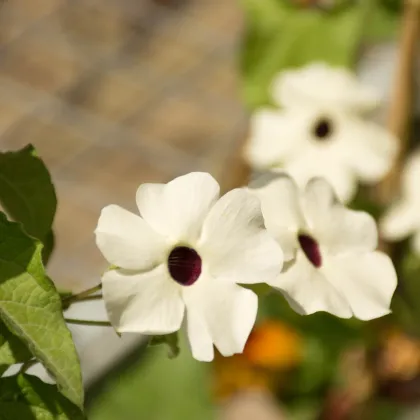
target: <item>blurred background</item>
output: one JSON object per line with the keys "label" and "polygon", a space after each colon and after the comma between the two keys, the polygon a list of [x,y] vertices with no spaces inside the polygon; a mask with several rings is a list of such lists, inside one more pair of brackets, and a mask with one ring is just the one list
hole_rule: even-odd
{"label": "blurred background", "polygon": [[[135,210],[134,193],[141,182],[165,182],[181,174],[196,170],[211,172],[226,189],[246,183],[248,175],[240,154],[247,137],[249,111],[267,102],[267,85],[277,71],[319,59],[340,65],[352,64],[362,80],[378,88],[386,99],[376,118],[383,121],[398,51],[402,0],[378,1],[368,23],[359,21],[365,1],[263,0],[1,0],[0,9],[0,144],[3,150],[17,149],[28,143],[34,144],[51,172],[57,190],[59,207],[55,221],[56,248],[47,270],[61,288],[79,291],[97,284],[106,265],[94,243],[93,232],[101,209],[110,202]],[[71,327],[81,355],[87,391],[88,418],[94,420],[189,420],[224,419],[228,420],[395,419],[420,419],[416,406],[420,401],[420,341],[387,319],[363,325],[355,321],[342,321],[324,314],[302,318],[292,313],[280,296],[265,298],[260,318],[243,355],[204,364],[194,361],[186,348],[175,360],[168,359],[166,347],[145,347],[143,339],[135,336],[118,337],[106,328]],[[106,319],[102,302],[72,306],[71,310],[81,318]],[[361,42],[361,29],[368,31]]]}

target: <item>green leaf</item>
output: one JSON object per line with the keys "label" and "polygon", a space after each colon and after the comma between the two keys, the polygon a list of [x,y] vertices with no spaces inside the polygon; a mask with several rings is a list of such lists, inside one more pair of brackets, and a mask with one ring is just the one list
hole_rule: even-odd
{"label": "green leaf", "polygon": [[31,235],[43,241],[46,236],[50,231],[54,218],[57,204],[55,190],[51,180],[50,175],[43,161],[37,156],[33,145],[29,145],[18,151],[0,153],[0,201],[2,205],[11,218],[22,223],[26,232]]}
{"label": "green leaf", "polygon": [[42,250],[42,259],[45,265],[47,265],[50,258],[53,252],[55,245],[55,237],[54,233],[51,229],[46,235],[44,238],[43,242],[44,246]]}
{"label": "green leaf", "polygon": [[4,214],[0,213],[0,317],[10,331],[22,340],[29,348],[33,354],[50,372],[55,378],[63,394],[76,404],[82,407],[83,401],[83,389],[79,361],[72,338],[63,317],[60,297],[52,281],[46,276],[41,258],[42,243],[26,235],[19,224],[7,220]]}
{"label": "green leaf", "polygon": [[0,378],[0,420],[83,420],[85,417],[78,407],[72,403],[59,393],[56,386],[43,383],[40,379],[34,376],[21,374],[21,375],[4,378]]}
{"label": "green leaf", "polygon": [[31,352],[28,349],[19,338],[18,338],[9,331],[4,324],[0,320],[0,367],[22,362],[29,360],[32,356]]}

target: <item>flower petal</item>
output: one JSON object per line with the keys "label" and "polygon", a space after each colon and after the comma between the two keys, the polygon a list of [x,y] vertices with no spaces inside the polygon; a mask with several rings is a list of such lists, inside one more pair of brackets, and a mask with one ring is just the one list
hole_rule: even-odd
{"label": "flower petal", "polygon": [[304,213],[306,217],[312,233],[323,248],[331,255],[336,255],[341,253],[352,252],[371,251],[377,248],[378,237],[376,224],[374,218],[367,213],[348,209],[336,200],[334,192],[330,185],[324,179],[316,178],[308,182],[304,195]]}
{"label": "flower petal", "polygon": [[136,198],[140,212],[144,218],[155,230],[177,242],[194,242],[200,235],[202,224],[209,211],[218,198],[220,190],[218,183],[210,174],[206,173],[195,172],[174,179],[166,185],[158,184],[144,184],[139,187]]}
{"label": "flower petal", "polygon": [[420,150],[418,150],[409,157],[405,166],[403,170],[402,177],[402,185],[403,197],[411,201],[420,203],[420,190],[418,187],[418,182],[420,178]]}
{"label": "flower petal", "polygon": [[407,201],[400,201],[389,209],[380,222],[380,227],[381,233],[386,239],[395,241],[400,240],[410,235],[416,230],[420,228],[420,203],[418,203]]}
{"label": "flower petal", "polygon": [[140,217],[116,205],[111,205],[104,208],[101,213],[95,233],[97,246],[107,260],[112,264],[126,269],[149,270],[162,262],[165,255],[167,245],[163,237],[159,235]]}
{"label": "flower petal", "polygon": [[[194,317],[194,328],[188,330],[191,346],[200,360],[210,360],[209,340],[209,334],[213,342],[222,355],[227,356],[242,352],[256,319],[258,304],[258,299],[254,292],[220,279],[202,279],[193,286],[183,290],[183,294],[187,308],[187,315],[189,322]],[[200,324],[205,330],[199,329]]]}
{"label": "flower petal", "polygon": [[396,158],[398,150],[398,140],[394,135],[384,128],[377,124],[359,118],[347,116],[342,122],[343,126],[341,132],[342,148],[343,160],[347,162],[348,166],[352,168],[361,180],[370,183],[375,183],[382,179],[390,170]]}
{"label": "flower petal", "polygon": [[317,105],[322,103],[347,109],[362,113],[375,109],[380,104],[380,96],[373,90],[370,87],[362,85],[352,73],[344,68],[333,67],[321,62],[317,62],[302,68],[303,69],[282,72],[274,81],[272,87],[274,99],[282,106],[291,107],[298,107],[312,102]]}
{"label": "flower petal", "polygon": [[273,166],[277,166],[291,155],[300,150],[301,144],[305,139],[302,132],[302,119],[299,113],[290,113],[277,110],[268,109],[264,109],[253,114],[250,121],[250,137],[245,152],[245,158],[254,168],[266,169]]}
{"label": "flower petal", "polygon": [[136,193],[136,202],[140,213],[144,220],[152,226],[155,231],[160,233],[163,236],[167,236],[170,232],[167,226],[167,212],[164,201],[164,191],[166,186],[165,184],[151,183],[147,183],[139,186]]}
{"label": "flower petal", "polygon": [[357,185],[354,175],[346,165],[341,161],[337,159],[337,154],[333,151],[322,150],[321,148],[316,148],[312,147],[303,151],[299,157],[286,163],[284,170],[289,173],[295,180],[300,187],[304,188],[309,181],[315,177],[325,178],[330,183],[338,197],[344,202],[349,201],[354,195],[356,191]]}
{"label": "flower petal", "polygon": [[280,245],[284,253],[284,257],[286,261],[293,259],[298,248],[297,235],[298,230],[305,224],[303,216],[301,212],[299,198],[299,190],[293,179],[286,174],[281,174],[265,173],[250,183],[249,187],[249,191],[257,196],[261,201],[261,209],[263,214],[266,227]]}
{"label": "flower petal", "polygon": [[237,283],[260,283],[265,282],[278,275],[283,265],[283,251],[265,228],[259,199],[245,189],[236,189],[227,193],[214,205],[204,223],[199,245],[199,252],[208,267],[213,277],[221,277]]}
{"label": "flower petal", "polygon": [[297,252],[296,262],[290,268],[283,273],[274,281],[269,284],[281,291],[289,302],[294,310],[303,315],[309,315],[322,310],[343,318],[350,318],[352,313],[348,304],[345,299],[328,280],[325,276],[322,270],[316,269],[306,258],[302,251]]}
{"label": "flower petal", "polygon": [[205,319],[199,306],[194,304],[188,305],[187,303],[186,318],[186,329],[190,347],[193,357],[197,360],[205,362],[211,362],[214,358],[214,349],[212,337]]}
{"label": "flower petal", "polygon": [[157,334],[167,334],[177,331],[181,326],[184,314],[184,305],[181,295],[181,287],[171,279],[165,265],[161,265],[150,272],[136,274],[121,270],[112,270],[105,273],[102,279],[104,299],[110,322],[118,332],[134,332],[152,335]]}
{"label": "flower petal", "polygon": [[385,315],[390,313],[390,305],[392,297],[397,285],[397,274],[390,258],[382,252],[367,253],[342,256],[332,259],[330,265],[326,268],[328,278],[333,285],[338,289],[348,302],[355,317],[364,320],[371,320]]}

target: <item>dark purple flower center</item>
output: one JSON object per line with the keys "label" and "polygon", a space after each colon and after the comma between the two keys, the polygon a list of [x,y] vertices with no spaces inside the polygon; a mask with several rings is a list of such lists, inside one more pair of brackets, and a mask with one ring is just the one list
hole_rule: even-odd
{"label": "dark purple flower center", "polygon": [[193,249],[182,246],[181,247],[177,247],[172,250],[168,258],[168,267],[170,274],[175,281],[182,285],[187,286],[194,284],[201,274],[202,266],[202,260],[198,253]]}
{"label": "dark purple flower center", "polygon": [[298,235],[298,240],[302,250],[307,258],[316,268],[320,267],[322,263],[322,259],[318,243],[310,236],[303,234]]}
{"label": "dark purple flower center", "polygon": [[333,131],[333,124],[331,120],[327,118],[324,117],[316,121],[315,125],[313,127],[313,134],[317,140],[323,141],[326,140],[332,135]]}

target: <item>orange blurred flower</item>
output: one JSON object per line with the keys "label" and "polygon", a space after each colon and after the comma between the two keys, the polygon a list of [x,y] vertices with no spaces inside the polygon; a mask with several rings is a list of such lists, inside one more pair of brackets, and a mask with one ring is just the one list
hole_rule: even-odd
{"label": "orange blurred flower", "polygon": [[393,329],[386,332],[383,338],[382,349],[379,357],[377,366],[378,370],[378,376],[382,379],[407,380],[412,379],[420,373],[420,340],[410,336],[397,329]]}
{"label": "orange blurred flower", "polygon": [[217,399],[225,399],[240,391],[249,390],[271,390],[278,383],[279,375],[297,366],[302,358],[302,338],[293,328],[279,321],[269,320],[263,322],[255,327],[250,336],[243,353],[226,359],[218,355],[215,359],[215,374],[214,378],[215,394]]}
{"label": "orange blurred flower", "polygon": [[251,364],[261,367],[271,369],[287,369],[295,367],[301,361],[302,355],[302,339],[298,332],[291,327],[278,321],[272,320],[267,320],[258,325],[251,333],[244,351],[244,356],[248,359]]}

